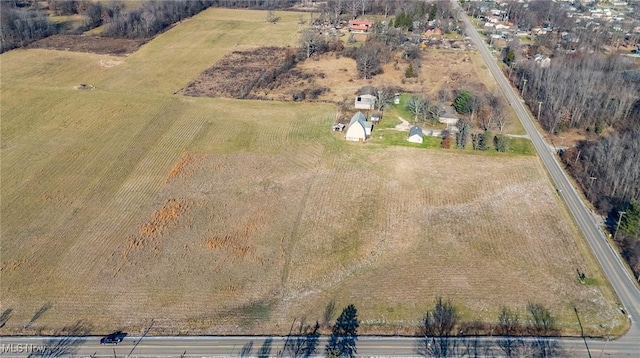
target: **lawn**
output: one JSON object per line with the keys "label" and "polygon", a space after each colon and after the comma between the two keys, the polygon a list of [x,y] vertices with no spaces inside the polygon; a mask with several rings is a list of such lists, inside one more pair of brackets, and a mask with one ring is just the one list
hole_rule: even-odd
{"label": "lawn", "polygon": [[503,304],[524,313],[527,302],[539,302],[552,309],[564,333],[579,334],[573,307],[580,309],[586,334],[620,333],[625,324],[608,285],[582,285],[576,277],[576,267],[599,283],[605,279],[554,190],[538,158],[530,155],[468,155],[436,149],[440,142],[428,137],[422,146],[405,143],[406,133],[384,130],[384,136],[363,144],[348,143],[330,129],[337,107],[330,103],[304,103],[183,97],[174,93],[231,50],[251,46],[295,44],[298,14],[283,12],[279,24],[266,23],[266,12],[210,9],[184,22],[125,57],[35,49],[10,51],[1,55],[1,232],[2,244],[0,294],[3,310],[13,310],[0,334],[49,334],[82,320],[96,335],[119,329],[138,335],[154,320],[153,334],[286,334],[293,319],[321,320],[327,303],[334,301],[339,309],[349,303],[356,304],[364,333],[411,333],[436,295],[451,298],[467,320],[494,322]]}

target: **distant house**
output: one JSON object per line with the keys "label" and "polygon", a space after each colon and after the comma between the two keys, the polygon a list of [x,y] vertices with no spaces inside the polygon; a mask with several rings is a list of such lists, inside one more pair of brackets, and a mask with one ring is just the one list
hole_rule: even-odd
{"label": "distant house", "polygon": [[349,21],[349,26],[348,30],[350,31],[368,32],[370,28],[372,28],[374,24],[374,22],[370,20],[361,19],[363,20],[361,20],[355,19]]}
{"label": "distant house", "polygon": [[423,133],[422,128],[417,126],[410,127],[408,141],[413,143],[417,143],[419,144],[423,143]]}
{"label": "distant house", "polygon": [[365,86],[360,90],[359,94],[356,98],[354,104],[356,109],[373,110],[375,106],[376,101],[375,90],[372,86]]}
{"label": "distant house", "polygon": [[456,113],[455,109],[451,106],[445,106],[443,110],[440,112],[438,120],[441,123],[447,124],[447,129],[450,130],[454,128],[460,119]]}
{"label": "distant house", "polygon": [[442,30],[438,28],[431,28],[426,31],[421,35],[422,39],[429,39],[434,38],[438,39],[442,37]]}
{"label": "distant house", "polygon": [[371,122],[366,121],[366,118],[362,112],[357,112],[351,119],[346,132],[345,136],[347,141],[357,141],[364,142],[371,134],[373,126]]}

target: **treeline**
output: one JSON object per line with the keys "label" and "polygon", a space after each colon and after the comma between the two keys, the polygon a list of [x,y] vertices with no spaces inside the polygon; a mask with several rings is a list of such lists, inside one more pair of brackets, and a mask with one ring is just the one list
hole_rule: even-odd
{"label": "treeline", "polygon": [[48,17],[44,11],[17,7],[15,2],[0,2],[0,53],[16,48],[24,46],[30,43],[53,34],[57,31],[55,27],[49,20]]}
{"label": "treeline", "polygon": [[[451,301],[437,297],[432,308],[427,311],[421,320],[417,335],[420,339],[415,348],[418,355],[426,357],[498,356],[515,357],[545,357],[564,356],[562,351],[554,337],[560,333],[555,318],[546,306],[536,303],[529,303],[526,308],[526,315],[522,316],[516,311],[506,307],[502,308],[494,324],[479,321],[461,322],[459,311]],[[286,338],[284,348],[279,356],[284,357],[306,357],[318,354],[320,330],[331,332],[324,351],[326,357],[352,357],[357,355],[358,329],[361,325],[355,305],[351,304],[344,308],[332,326],[329,323],[335,313],[335,302],[331,301],[325,309],[323,323],[308,324],[303,320],[297,323],[294,321]],[[496,335],[501,337],[491,340],[478,338],[485,335]]]}
{"label": "treeline", "polygon": [[133,10],[118,13],[109,19],[103,35],[111,37],[126,38],[150,38],[163,31],[171,25],[177,22],[194,15],[209,7],[221,7],[255,9],[278,9],[289,8],[298,1],[292,0],[169,0],[149,0]]}
{"label": "treeline", "polygon": [[[640,134],[640,68],[627,58],[615,55],[607,56],[595,54],[587,56],[576,56],[570,55],[553,58],[549,67],[544,68],[532,62],[523,62],[515,66],[513,81],[518,85],[534,115],[539,115],[540,123],[553,134],[569,128],[580,128],[593,134],[588,141],[581,142],[578,147],[565,153],[562,158],[570,171],[581,184],[590,200],[602,212],[607,213],[625,207],[631,199],[640,199],[640,168],[638,161],[640,146],[638,139]],[[612,134],[604,136],[607,131]]]}
{"label": "treeline", "polygon": [[582,141],[576,147],[564,152],[562,157],[567,167],[582,186],[588,199],[604,212],[609,212],[615,209],[623,209],[633,199],[640,200],[640,124],[638,128],[616,132],[608,136],[604,136],[596,141]]}
{"label": "treeline", "polygon": [[594,127],[598,124],[620,128],[633,128],[640,124],[638,120],[640,93],[640,68],[629,59],[618,55],[605,56],[598,54],[591,55],[566,55],[553,58],[549,67],[540,66],[533,61],[520,62],[514,67],[512,81],[519,86],[527,103],[536,112],[538,108],[538,102],[542,102],[540,117],[541,124],[553,134],[568,128],[585,128]]}
{"label": "treeline", "polygon": [[[352,19],[372,14],[388,16],[396,15],[400,22],[396,27],[403,27],[407,29],[411,28],[414,21],[435,20],[449,18],[452,7],[449,1],[443,0],[424,2],[425,1],[405,0],[329,0],[322,2],[318,1],[321,19],[332,24],[337,24],[344,18]],[[300,0],[301,3],[311,3],[311,0]]]}
{"label": "treeline", "polygon": [[[135,39],[145,39],[150,38],[163,31],[173,24],[186,18],[190,17],[211,6],[217,7],[263,9],[279,9],[288,8],[300,1],[296,0],[148,0],[128,12],[121,1],[117,0],[96,1],[84,0],[49,0],[48,4],[50,12],[55,15],[70,15],[79,14],[85,16],[82,25],[73,29],[74,34],[83,32],[104,24],[106,25],[103,36]],[[28,44],[61,31],[51,22],[47,14],[38,1],[32,0],[13,0],[11,1],[0,1],[0,14],[1,18],[0,35],[0,52],[28,45]]]}
{"label": "treeline", "polygon": [[163,31],[172,24],[196,14],[212,5],[212,0],[174,0],[172,1],[146,1],[134,10],[121,12],[109,19],[107,24],[103,33],[104,36],[123,38],[150,38]]}
{"label": "treeline", "polygon": [[[608,213],[610,218],[610,225],[623,256],[628,262],[636,277],[640,279],[640,208],[637,204],[640,200],[640,122],[640,116],[635,116],[636,128],[632,129],[625,129],[600,138],[596,141],[582,141],[575,148],[565,151],[561,157],[567,168],[583,189],[586,196],[601,212]],[[620,217],[620,211],[625,213]]]}
{"label": "treeline", "polygon": [[[539,117],[540,123],[550,132],[556,134],[570,128],[578,128],[586,131],[587,139],[578,143],[576,147],[564,151],[561,158],[567,169],[581,186],[585,195],[600,212],[610,217],[609,224],[611,232],[615,233],[619,211],[627,210],[634,201],[640,201],[640,67],[630,59],[619,55],[588,54],[578,53],[553,57],[549,66],[545,68],[532,61],[517,62],[513,68],[512,82],[518,86],[533,114]],[[640,236],[633,234],[623,233],[617,240],[623,255],[634,271],[636,277],[640,277]]]}
{"label": "treeline", "polygon": [[636,200],[632,200],[629,205],[625,210],[618,213],[619,224],[615,237],[617,243],[621,246],[623,257],[627,260],[635,275],[637,280],[640,281],[640,203]]}

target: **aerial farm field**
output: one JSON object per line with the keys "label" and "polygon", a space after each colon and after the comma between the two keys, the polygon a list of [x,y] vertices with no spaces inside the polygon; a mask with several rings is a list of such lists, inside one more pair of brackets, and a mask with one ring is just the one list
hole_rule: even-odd
{"label": "aerial farm field", "polygon": [[[467,321],[494,322],[503,305],[524,313],[527,302],[543,303],[557,316],[563,333],[580,333],[573,307],[578,308],[586,334],[619,333],[625,324],[611,290],[557,195],[537,157],[529,155],[488,155],[450,150],[402,147],[376,143],[348,143],[331,129],[337,106],[331,103],[306,103],[190,97],[174,94],[237,46],[296,46],[298,14],[282,12],[279,24],[266,23],[266,12],[210,9],[162,34],[127,57],[37,49],[15,50],[1,55],[1,263],[0,298],[4,321],[0,334],[51,333],[80,321],[95,335],[118,329],[138,334],[154,320],[152,334],[286,334],[293,319],[321,320],[330,301],[339,309],[350,303],[356,304],[364,333],[412,334],[437,295],[451,299]],[[589,276],[589,285],[578,282],[576,269]]]}

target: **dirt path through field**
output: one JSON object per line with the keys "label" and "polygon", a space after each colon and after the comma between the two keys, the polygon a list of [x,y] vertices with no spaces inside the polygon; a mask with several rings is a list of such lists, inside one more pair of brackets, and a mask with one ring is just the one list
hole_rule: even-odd
{"label": "dirt path through field", "polygon": [[291,230],[291,234],[287,243],[282,242],[282,249],[284,256],[284,262],[282,276],[282,282],[283,294],[286,294],[286,285],[289,277],[292,254],[295,245],[299,238],[299,232],[300,224],[309,200],[309,194],[314,184],[317,177],[317,173],[310,178],[306,185],[305,191],[300,204],[300,208],[295,219],[293,220],[293,224]]}

